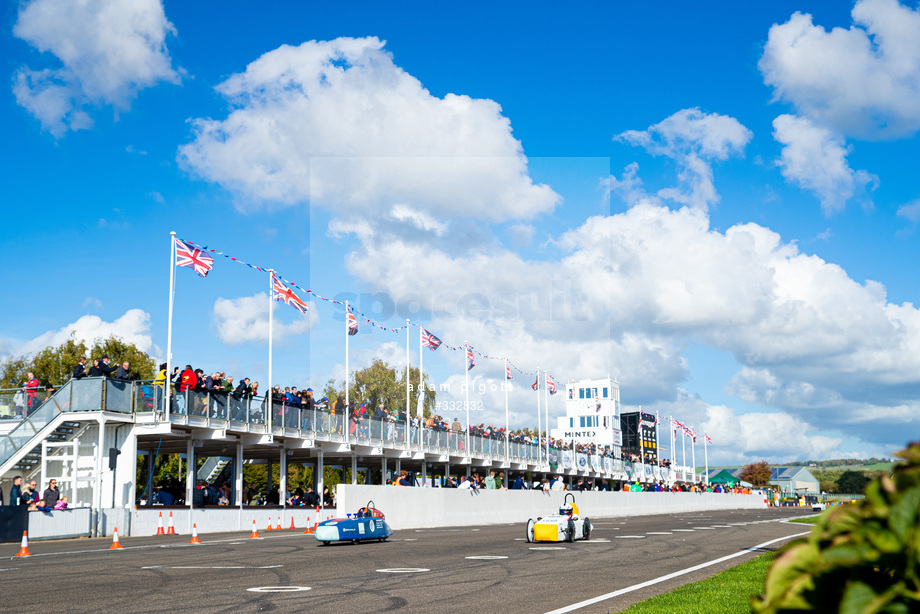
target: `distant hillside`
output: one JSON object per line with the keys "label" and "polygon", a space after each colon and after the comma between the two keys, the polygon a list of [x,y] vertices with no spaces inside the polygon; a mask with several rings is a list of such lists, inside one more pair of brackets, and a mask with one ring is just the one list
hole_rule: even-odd
{"label": "distant hillside", "polygon": [[[891,459],[869,458],[871,459],[834,459],[822,461],[812,461],[781,463],[769,463],[773,466],[794,466],[807,468],[818,479],[822,491],[830,493],[849,492],[861,492],[862,487],[859,483],[859,477],[854,484],[852,478],[852,472],[865,475],[865,482],[891,471],[894,463]],[[727,466],[723,467],[710,467],[710,470],[729,469],[741,469],[743,466]],[[706,468],[697,468],[701,473]]]}
{"label": "distant hillside", "polygon": [[[894,460],[873,458],[866,459],[835,459],[820,461],[798,461],[779,463],[770,462],[770,466],[802,466],[813,471],[832,471],[841,472],[849,470],[853,471],[868,472],[890,471],[894,464]],[[710,466],[710,470],[715,469],[741,469],[743,465],[733,466]],[[706,467],[699,467],[698,471],[704,471]]]}
{"label": "distant hillside", "polygon": [[[770,463],[770,467],[804,467],[814,473],[836,472],[841,473],[845,471],[860,471],[866,473],[870,473],[882,471],[890,471],[895,462],[889,459],[870,458],[864,459],[842,458],[823,461],[794,461],[790,463]],[[744,465],[709,467],[710,471],[714,469],[741,469]],[[706,467],[697,467],[697,471],[704,472]]]}

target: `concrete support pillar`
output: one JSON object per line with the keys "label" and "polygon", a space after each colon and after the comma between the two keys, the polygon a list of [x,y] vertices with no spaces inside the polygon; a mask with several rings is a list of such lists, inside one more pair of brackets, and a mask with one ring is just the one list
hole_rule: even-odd
{"label": "concrete support pillar", "polygon": [[387,460],[385,456],[381,460],[381,485],[386,485],[387,483],[386,475],[387,469]]}
{"label": "concrete support pillar", "polygon": [[235,466],[234,470],[235,474],[235,497],[234,504],[239,507],[243,507],[243,445],[242,441],[238,441],[236,445],[236,451]]}
{"label": "concrete support pillar", "polygon": [[397,458],[396,461],[396,469],[395,469],[397,476],[402,473],[401,472],[401,459]]}
{"label": "concrete support pillar", "polygon": [[283,505],[286,501],[287,479],[287,450],[282,447],[280,450],[279,463],[280,472],[279,475],[279,503]]}
{"label": "concrete support pillar", "polygon": [[273,464],[271,460],[272,459],[268,459],[267,464],[267,478],[266,491],[270,492],[273,486]]}
{"label": "concrete support pillar", "polygon": [[353,484],[357,484],[357,475],[358,471],[357,462],[357,455],[353,452],[351,459],[352,478],[351,483]]}
{"label": "concrete support pillar", "polygon": [[324,490],[323,473],[323,453],[321,449],[317,451],[316,468],[314,472],[316,486],[315,491],[318,495],[320,499],[320,506],[322,510],[324,507],[324,499],[323,494]]}
{"label": "concrete support pillar", "polygon": [[422,481],[422,485],[425,486],[427,485],[427,463],[424,461],[422,461],[421,466]]}
{"label": "concrete support pillar", "polygon": [[146,497],[149,505],[152,501],[152,498],[155,492],[155,487],[153,484],[153,474],[155,470],[154,461],[154,454],[148,451],[146,454],[147,466],[147,474],[148,476],[146,488]]}
{"label": "concrete support pillar", "polygon": [[191,534],[192,524],[192,514],[196,473],[195,472],[195,464],[194,442],[190,435],[187,440],[186,459],[186,503],[190,510],[188,524],[188,533]]}

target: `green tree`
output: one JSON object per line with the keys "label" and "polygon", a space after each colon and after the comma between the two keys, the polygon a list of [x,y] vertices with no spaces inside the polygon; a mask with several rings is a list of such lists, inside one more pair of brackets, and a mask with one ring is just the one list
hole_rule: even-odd
{"label": "green tree", "polygon": [[849,470],[841,474],[837,481],[838,492],[848,494],[861,494],[870,480],[867,476],[860,472]]}
{"label": "green tree", "polygon": [[[376,358],[369,367],[352,372],[349,384],[349,400],[358,404],[367,403],[368,410],[374,410],[381,402],[387,411],[399,410],[405,407],[406,395],[406,379],[405,370],[401,371]],[[424,375],[424,396],[423,411],[426,418],[431,415],[436,403],[436,393],[427,374]],[[410,415],[416,411],[419,390],[419,368],[410,366],[409,372],[410,386]],[[330,403],[334,403],[336,398],[344,396],[344,384],[339,385],[333,380],[329,380],[324,389],[324,395],[329,398]]]}
{"label": "green tree", "polygon": [[751,483],[756,489],[768,485],[772,474],[772,470],[769,464],[764,460],[744,466],[739,476],[740,479]]}
{"label": "green tree", "polygon": [[105,354],[109,356],[113,364],[120,364],[125,361],[130,362],[131,372],[134,379],[152,379],[154,375],[154,360],[132,343],[128,343],[113,335],[106,339],[96,339],[89,348],[82,340],[76,340],[75,333],[71,333],[70,337],[59,346],[49,346],[30,356],[18,356],[10,357],[0,364],[0,388],[18,388],[24,383],[28,372],[33,372],[42,385],[51,384],[58,386],[66,382],[70,377],[81,356],[100,357]]}

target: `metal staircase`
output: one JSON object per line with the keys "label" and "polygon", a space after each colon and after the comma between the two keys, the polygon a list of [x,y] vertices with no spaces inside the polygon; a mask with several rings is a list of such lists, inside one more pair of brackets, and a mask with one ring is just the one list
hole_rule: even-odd
{"label": "metal staircase", "polygon": [[28,475],[40,467],[41,460],[41,446],[37,445],[43,441],[62,442],[72,440],[85,427],[85,423],[65,420],[53,429],[48,435],[38,442],[9,469]]}
{"label": "metal staircase", "polygon": [[197,479],[206,481],[211,485],[218,479],[232,459],[228,457],[209,457],[197,471]]}
{"label": "metal staircase", "polygon": [[72,440],[91,422],[95,421],[95,415],[91,416],[85,412],[109,411],[129,417],[131,396],[130,385],[104,378],[86,378],[67,382],[35,408],[8,432],[0,436],[0,478],[13,471],[25,474],[33,472],[41,463],[42,441],[63,442]]}

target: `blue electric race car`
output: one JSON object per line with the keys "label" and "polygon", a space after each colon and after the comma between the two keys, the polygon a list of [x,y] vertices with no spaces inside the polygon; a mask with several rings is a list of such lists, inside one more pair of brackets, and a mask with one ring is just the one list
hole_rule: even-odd
{"label": "blue electric race car", "polygon": [[366,506],[360,509],[354,514],[348,514],[346,518],[330,519],[319,524],[315,531],[315,539],[323,545],[327,545],[331,542],[350,542],[356,544],[362,541],[385,541],[394,533],[385,521],[385,515],[375,508],[371,500]]}

